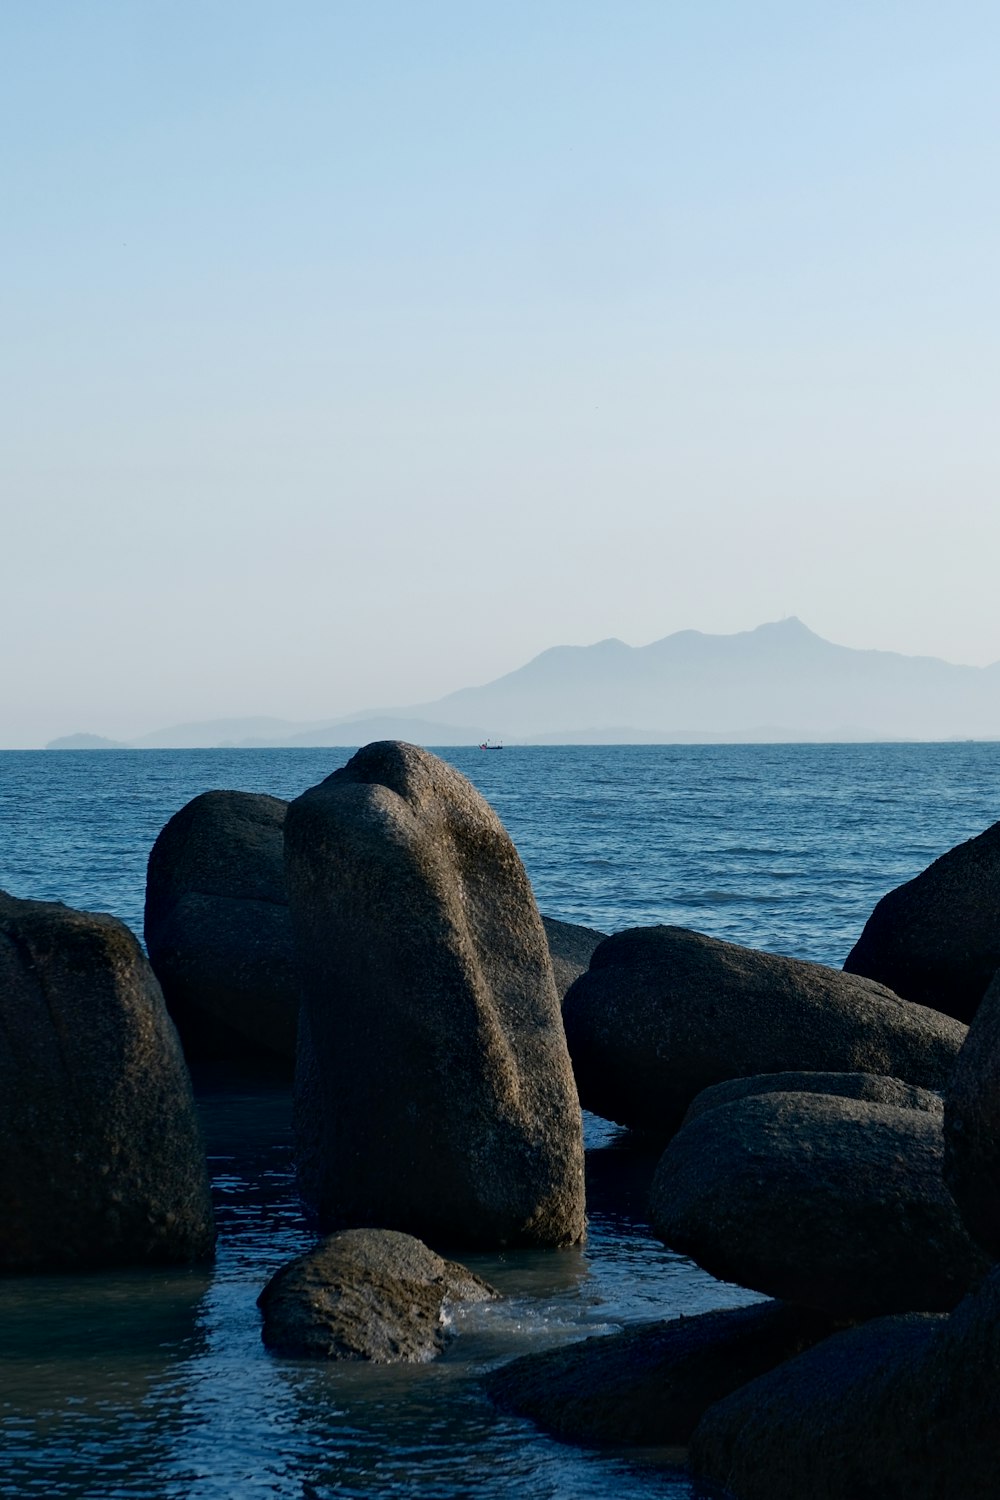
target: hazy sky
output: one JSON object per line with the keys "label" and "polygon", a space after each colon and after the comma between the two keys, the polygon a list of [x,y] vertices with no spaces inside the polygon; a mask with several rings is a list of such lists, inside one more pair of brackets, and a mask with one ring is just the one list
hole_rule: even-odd
{"label": "hazy sky", "polygon": [[982,663],[1000,658],[1000,191],[1000,11],[995,4],[792,0],[267,0],[7,0],[0,8],[3,271],[0,616],[4,629],[0,745],[30,745],[75,729],[127,736],[182,719],[265,713],[305,720],[427,698],[510,670],[549,645],[615,636],[638,645],[685,627],[729,633],[793,613],[831,640]]}

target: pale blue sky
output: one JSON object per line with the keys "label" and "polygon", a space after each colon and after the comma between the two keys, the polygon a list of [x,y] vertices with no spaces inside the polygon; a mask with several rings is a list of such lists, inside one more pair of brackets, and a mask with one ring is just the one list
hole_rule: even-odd
{"label": "pale blue sky", "polygon": [[637,645],[684,627],[733,632],[792,612],[833,640],[983,663],[1000,658],[996,576],[1000,551],[1000,192],[1000,11],[990,3],[655,3],[246,0],[8,0],[0,6],[3,295],[0,610],[6,643],[0,745],[28,745],[81,728],[126,737],[177,720],[263,712],[303,720],[421,700],[501,674],[549,645],[618,636]]}

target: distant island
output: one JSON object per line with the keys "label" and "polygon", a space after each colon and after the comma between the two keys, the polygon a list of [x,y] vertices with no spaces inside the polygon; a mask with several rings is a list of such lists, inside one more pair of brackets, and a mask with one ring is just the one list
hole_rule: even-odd
{"label": "distant island", "polygon": [[890,652],[849,648],[826,641],[794,617],[728,636],[682,630],[641,648],[612,638],[589,646],[554,646],[512,672],[482,686],[464,688],[430,703],[375,710],[305,724],[272,718],[230,719],[172,726],[124,744],[93,734],[74,734],[49,742],[48,749],[354,746],[390,737],[433,746],[477,745],[489,739],[511,744],[793,742],[977,739],[1000,739],[1000,662],[981,668]]}
{"label": "distant island", "polygon": [[94,734],[88,733],[75,733],[52,740],[44,748],[52,750],[111,750],[129,748],[125,743]]}

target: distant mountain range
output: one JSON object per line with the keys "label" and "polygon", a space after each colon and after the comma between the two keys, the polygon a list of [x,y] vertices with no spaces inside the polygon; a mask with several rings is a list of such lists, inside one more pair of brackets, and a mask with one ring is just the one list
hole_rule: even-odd
{"label": "distant mountain range", "polygon": [[462,689],[433,702],[304,724],[269,718],[236,719],[172,726],[125,745],[88,733],[51,741],[50,749],[161,748],[241,746],[354,746],[389,737],[427,745],[477,744],[487,739],[518,743],[657,743],[912,740],[1000,737],[1000,662],[984,668],[948,664],[940,659],[838,646],[816,635],[794,617],[729,636],[682,631],[636,649],[614,638],[586,647],[559,646],[545,651],[520,668],[485,685]]}

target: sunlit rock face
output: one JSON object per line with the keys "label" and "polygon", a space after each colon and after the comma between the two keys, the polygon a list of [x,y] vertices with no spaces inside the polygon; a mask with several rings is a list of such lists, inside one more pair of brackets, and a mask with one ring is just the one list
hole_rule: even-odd
{"label": "sunlit rock face", "polygon": [[374,1226],[402,1229],[434,1243],[482,1246],[568,1244],[581,1238],[584,1226],[581,1120],[544,930],[520,859],[496,814],[463,776],[430,753],[400,742],[379,742],[363,749],[345,766],[290,805],[286,822],[286,879],[302,981],[296,1112],[300,1172],[304,1193],[317,1207],[323,1227]]}

